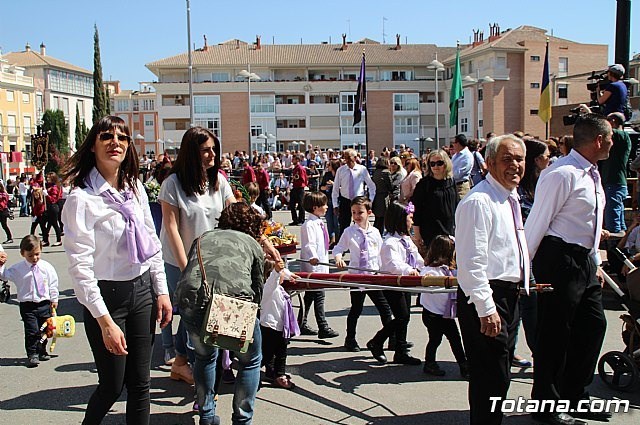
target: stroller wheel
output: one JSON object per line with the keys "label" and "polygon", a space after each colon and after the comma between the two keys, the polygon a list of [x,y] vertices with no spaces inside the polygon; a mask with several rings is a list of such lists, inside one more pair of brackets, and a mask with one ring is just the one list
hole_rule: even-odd
{"label": "stroller wheel", "polygon": [[10,289],[9,285],[5,282],[3,282],[2,286],[0,289],[0,302],[5,302],[9,301],[10,297]]}
{"label": "stroller wheel", "polygon": [[613,389],[620,391],[629,391],[637,381],[639,376],[638,368],[632,357],[625,353],[616,351],[611,351],[603,355],[600,359],[598,365],[598,372],[600,377],[606,385]]}

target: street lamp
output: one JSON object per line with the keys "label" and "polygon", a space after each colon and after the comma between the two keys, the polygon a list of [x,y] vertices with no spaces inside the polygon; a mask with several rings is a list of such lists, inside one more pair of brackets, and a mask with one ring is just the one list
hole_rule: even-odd
{"label": "street lamp", "polygon": [[248,151],[246,152],[251,152],[252,150],[251,142],[252,138],[251,125],[251,80],[257,81],[261,79],[260,76],[254,73],[250,72],[250,65],[248,65],[248,71],[243,69],[236,76],[246,79],[248,86],[248,97],[249,119],[248,146]]}
{"label": "street lamp", "polygon": [[435,75],[435,132],[436,144],[438,150],[440,148],[439,141],[439,104],[438,81],[438,73],[445,71],[444,65],[438,61],[436,57],[428,66],[429,69],[434,69]]}
{"label": "street lamp", "polygon": [[480,104],[479,93],[480,86],[485,83],[492,83],[496,81],[490,76],[486,76],[481,78],[479,76],[479,69],[476,69],[476,79],[468,75],[463,78],[463,81],[467,83],[475,84],[476,94],[475,92],[476,104],[476,115],[475,119],[476,133],[476,138],[480,138],[480,130],[479,119],[480,121],[479,108]]}
{"label": "street lamp", "polygon": [[262,139],[264,142],[264,153],[267,153],[272,145],[272,143],[268,140],[271,139],[275,140],[276,136],[270,133],[266,134],[262,133],[256,138]]}

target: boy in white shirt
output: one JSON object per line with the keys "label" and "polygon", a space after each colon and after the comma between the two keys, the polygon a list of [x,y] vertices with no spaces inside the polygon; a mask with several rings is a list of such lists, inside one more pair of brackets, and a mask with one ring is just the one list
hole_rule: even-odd
{"label": "boy in white shirt", "polygon": [[[350,254],[350,267],[363,268],[373,270],[380,270],[380,252],[383,242],[379,230],[370,224],[369,219],[372,215],[372,204],[368,197],[358,196],[351,201],[351,213],[354,224],[346,228],[333,250],[337,267],[345,269],[346,265],[343,259],[343,253],[348,250]],[[357,352],[361,349],[356,340],[356,330],[357,322],[363,310],[365,295],[369,296],[378,310],[383,325],[392,319],[391,310],[381,290],[372,290],[368,291],[350,291],[351,307],[347,319],[347,332],[344,346],[348,351]],[[353,271],[350,273],[367,274],[363,271]]]}
{"label": "boy in white shirt", "polygon": [[50,359],[46,349],[46,340],[40,344],[40,326],[52,315],[52,310],[58,307],[58,276],[53,266],[45,260],[41,260],[42,243],[38,237],[33,235],[28,235],[23,238],[20,244],[20,252],[25,260],[5,269],[6,255],[3,251],[0,257],[0,278],[14,282],[17,289],[17,297],[20,304],[20,313],[24,324],[25,340],[25,347],[27,354],[27,367],[37,367],[40,361],[46,361]]}

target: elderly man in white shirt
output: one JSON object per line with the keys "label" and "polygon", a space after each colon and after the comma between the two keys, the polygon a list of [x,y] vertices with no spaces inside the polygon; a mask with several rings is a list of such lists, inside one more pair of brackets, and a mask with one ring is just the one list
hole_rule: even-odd
{"label": "elderly man in white shirt", "polygon": [[356,197],[365,195],[365,183],[369,191],[368,196],[372,202],[376,192],[375,184],[371,178],[367,169],[364,165],[356,164],[357,152],[353,149],[345,149],[344,154],[345,164],[338,168],[334,179],[334,183],[332,191],[332,200],[334,207],[334,212],[339,216],[339,232],[338,239],[346,228],[350,226],[351,222],[351,201]]}
{"label": "elderly man in white shirt", "polygon": [[471,173],[474,161],[473,155],[467,146],[468,146],[468,140],[464,134],[457,134],[454,139],[452,145],[455,153],[452,157],[453,171],[453,177],[456,184],[456,187],[460,200],[469,192],[471,185],[470,186]]}
{"label": "elderly man in white shirt", "polygon": [[486,425],[501,424],[503,416],[498,402],[496,409],[491,409],[491,397],[505,398],[509,387],[511,357],[515,343],[515,330],[519,319],[518,306],[519,291],[522,286],[528,290],[529,260],[516,189],[524,173],[525,155],[525,144],[512,134],[491,139],[487,147],[486,160],[489,171],[487,178],[475,187],[459,204],[456,213],[456,229],[455,233],[458,269],[458,315],[464,343],[470,362],[470,382],[469,387],[470,423],[474,425]]}
{"label": "elderly man in white shirt", "polygon": [[[533,270],[538,282],[552,284],[554,292],[540,295],[538,301],[537,337],[535,352],[534,384],[531,398],[539,400],[569,400],[573,409],[581,400],[589,398],[586,388],[592,380],[606,329],[606,323],[602,303],[602,273],[598,267],[600,262],[598,252],[600,239],[609,235],[602,228],[605,197],[597,166],[598,161],[607,159],[612,145],[612,127],[603,115],[586,114],[579,117],[573,129],[574,145],[570,153],[542,172],[537,185],[534,204],[527,221],[526,232],[529,252],[533,260]],[[573,417],[608,421],[609,413],[572,411],[571,416],[561,412],[536,413],[534,418],[545,423],[578,424],[583,422]]]}

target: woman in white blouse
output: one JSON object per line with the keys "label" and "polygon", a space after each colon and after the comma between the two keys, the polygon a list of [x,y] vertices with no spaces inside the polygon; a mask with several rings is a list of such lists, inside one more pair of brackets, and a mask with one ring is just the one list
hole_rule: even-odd
{"label": "woman in white blouse", "polygon": [[418,160],[414,158],[411,158],[406,161],[405,167],[407,174],[400,184],[400,193],[399,202],[404,203],[408,203],[412,198],[415,187],[422,177],[422,174]]}
{"label": "woman in white blouse", "polygon": [[99,383],[88,403],[83,424],[99,424],[119,397],[123,388],[127,387],[127,424],[149,424],[150,406],[150,374],[151,346],[155,332],[154,317],[163,328],[172,318],[160,243],[155,232],[146,194],[142,185],[138,180],[138,158],[131,140],[129,129],[120,117],[108,116],[98,121],[91,129],[84,142],[70,159],[64,171],[64,180],[70,182],[74,188],[68,196],[63,213],[66,234],[64,245],[70,263],[69,271],[78,301],[84,306],[85,329],[98,371]]}

